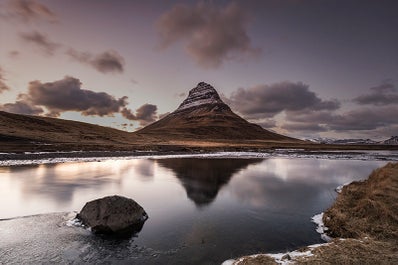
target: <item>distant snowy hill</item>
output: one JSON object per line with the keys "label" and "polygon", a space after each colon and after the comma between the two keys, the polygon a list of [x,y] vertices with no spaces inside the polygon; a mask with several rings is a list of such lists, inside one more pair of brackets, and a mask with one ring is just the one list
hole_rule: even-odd
{"label": "distant snowy hill", "polygon": [[386,140],[381,142],[381,144],[392,145],[398,145],[398,136],[392,136],[392,137]]}
{"label": "distant snowy hill", "polygon": [[392,136],[391,138],[383,141],[377,141],[370,139],[340,139],[322,138],[318,138],[306,139],[309,141],[316,142],[314,143],[333,144],[339,144],[343,145],[347,144],[356,145],[354,144],[363,145],[372,145],[376,144],[389,145],[398,145],[398,136]]}

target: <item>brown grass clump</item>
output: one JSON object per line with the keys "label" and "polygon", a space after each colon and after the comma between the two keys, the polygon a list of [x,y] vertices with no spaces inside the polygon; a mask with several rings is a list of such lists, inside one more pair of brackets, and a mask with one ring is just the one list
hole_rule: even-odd
{"label": "brown grass clump", "polygon": [[347,239],[343,240],[339,239],[335,239],[329,244],[316,248],[312,250],[312,256],[300,257],[294,260],[294,264],[373,264],[398,264],[398,247],[394,244],[386,242],[369,239],[358,240],[356,239]]}
{"label": "brown grass clump", "polygon": [[333,237],[354,238],[362,238],[368,236],[380,240],[389,240],[398,241],[398,163],[390,163],[385,166],[376,170],[370,175],[368,179],[362,182],[354,182],[347,186],[345,186],[332,207],[325,212],[323,219],[324,223],[329,229],[329,235]]}

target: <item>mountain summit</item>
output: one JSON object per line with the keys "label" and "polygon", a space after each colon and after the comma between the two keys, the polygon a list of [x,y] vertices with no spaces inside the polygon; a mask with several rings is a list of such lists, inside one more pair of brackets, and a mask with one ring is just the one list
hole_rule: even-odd
{"label": "mountain summit", "polygon": [[190,90],[188,96],[175,111],[169,114],[165,117],[153,123],[138,131],[137,134],[166,137],[172,139],[182,139],[221,140],[253,140],[294,141],[294,139],[268,131],[256,124],[250,123],[233,112],[228,105],[223,102],[214,87],[204,82],[200,82],[196,87]]}
{"label": "mountain summit", "polygon": [[221,105],[228,108],[229,108],[221,99],[216,90],[210,85],[204,82],[200,82],[195,88],[191,89],[188,96],[181,104],[175,112],[177,112],[185,110],[191,108],[196,107],[196,108],[202,105],[214,105],[212,106]]}

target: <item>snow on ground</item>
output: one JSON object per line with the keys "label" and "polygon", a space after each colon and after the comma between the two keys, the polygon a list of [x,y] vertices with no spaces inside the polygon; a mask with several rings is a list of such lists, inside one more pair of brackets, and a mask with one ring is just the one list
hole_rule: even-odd
{"label": "snow on ground", "polygon": [[[311,245],[307,247],[309,249],[306,251],[299,251],[297,250],[289,252],[284,253],[268,254],[257,254],[249,256],[248,257],[250,257],[254,258],[260,256],[268,256],[274,259],[278,264],[285,265],[294,264],[296,258],[313,256],[312,251],[316,248],[330,244],[328,243],[324,243],[322,244],[317,244]],[[236,260],[232,259],[224,261],[221,265],[239,265],[246,257],[242,257],[237,259]]]}
{"label": "snow on ground", "polygon": [[[265,158],[303,158],[320,159],[359,160],[394,161],[398,160],[398,151],[376,151],[372,152],[366,151],[345,152],[327,151],[305,151],[298,149],[278,149],[261,152],[225,152],[203,153],[175,154],[156,154],[149,152],[137,152],[129,154],[118,155],[117,152],[101,152],[101,157],[95,155],[99,152],[86,152],[80,151],[47,153],[43,152],[34,153],[28,152],[19,157],[14,154],[14,158],[6,158],[12,154],[0,155],[0,166],[13,166],[24,165],[49,164],[71,162],[90,162],[112,160],[147,159],[185,158]],[[48,157],[42,156],[48,154]],[[36,155],[41,156],[35,158]]]}
{"label": "snow on ground", "polygon": [[335,188],[335,190],[337,193],[341,193],[344,186],[346,186],[350,184],[352,182],[347,182],[343,184],[338,186],[338,187]]}
{"label": "snow on ground", "polygon": [[323,217],[324,213],[323,212],[321,213],[316,215],[311,218],[311,221],[317,225],[316,231],[320,234],[321,234],[321,238],[327,242],[331,241],[333,239],[327,235],[326,232],[327,230],[328,232],[328,228],[324,225],[323,221]]}

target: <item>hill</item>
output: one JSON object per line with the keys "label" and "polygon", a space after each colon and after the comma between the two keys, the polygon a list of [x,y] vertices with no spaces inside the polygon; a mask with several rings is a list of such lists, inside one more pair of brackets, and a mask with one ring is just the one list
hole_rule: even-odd
{"label": "hill", "polygon": [[106,127],[80,122],[54,118],[16,114],[0,111],[0,143],[2,147],[2,151],[6,151],[9,149],[16,150],[69,150],[92,149],[102,150],[109,146],[121,146],[133,143],[137,137],[130,133]]}

